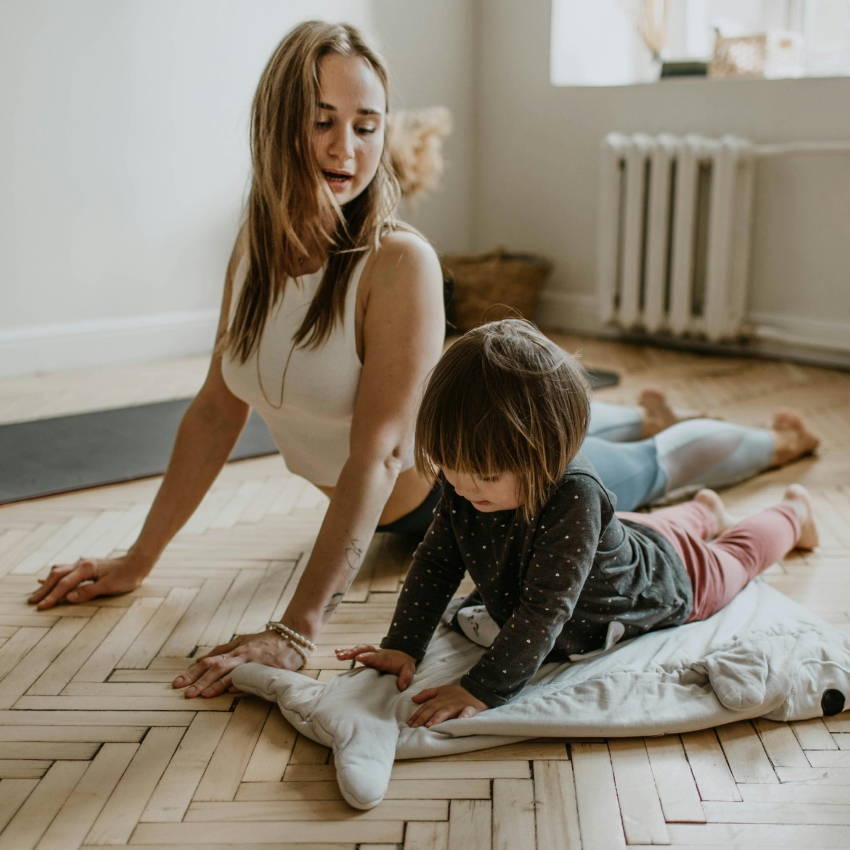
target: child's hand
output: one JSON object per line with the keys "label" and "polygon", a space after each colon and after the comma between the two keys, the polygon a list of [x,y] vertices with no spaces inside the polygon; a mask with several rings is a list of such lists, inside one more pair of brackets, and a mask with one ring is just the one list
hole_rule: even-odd
{"label": "child's hand", "polygon": [[486,704],[472,696],[466,689],[459,685],[449,685],[436,688],[427,689],[413,696],[412,700],[417,703],[424,703],[408,721],[408,726],[413,727],[425,726],[429,727],[452,718],[467,718],[472,717],[488,708]]}
{"label": "child's hand", "polygon": [[411,684],[415,671],[416,662],[413,657],[401,651],[388,649],[378,649],[370,645],[361,645],[348,649],[335,649],[336,657],[340,660],[353,660],[383,672],[397,675],[398,679],[397,685],[400,691],[404,690]]}

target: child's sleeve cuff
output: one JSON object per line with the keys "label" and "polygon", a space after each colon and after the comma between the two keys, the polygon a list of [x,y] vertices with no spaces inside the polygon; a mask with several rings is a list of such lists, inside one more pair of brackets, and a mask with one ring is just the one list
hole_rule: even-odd
{"label": "child's sleeve cuff", "polygon": [[506,704],[509,700],[482,686],[468,675],[466,675],[460,680],[460,685],[469,692],[472,696],[488,705],[491,708],[500,706]]}
{"label": "child's sleeve cuff", "polygon": [[425,648],[413,643],[407,642],[401,639],[390,637],[385,637],[380,644],[381,649],[395,650],[404,652],[411,656],[418,662],[424,658],[425,652]]}

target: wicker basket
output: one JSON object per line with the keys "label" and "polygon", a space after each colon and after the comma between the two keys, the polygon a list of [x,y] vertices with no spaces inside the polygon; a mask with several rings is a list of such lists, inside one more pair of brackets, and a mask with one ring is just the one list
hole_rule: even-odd
{"label": "wicker basket", "polygon": [[535,256],[507,253],[502,247],[493,252],[482,255],[454,255],[441,257],[444,270],[455,280],[454,294],[449,309],[449,320],[461,331],[469,330],[484,323],[519,314],[531,320],[535,312],[540,287],[552,268],[550,261]]}
{"label": "wicker basket", "polygon": [[724,77],[764,77],[765,71],[767,37],[763,35],[732,37],[723,37],[718,34],[715,42],[714,53],[708,68],[708,76],[713,78]]}

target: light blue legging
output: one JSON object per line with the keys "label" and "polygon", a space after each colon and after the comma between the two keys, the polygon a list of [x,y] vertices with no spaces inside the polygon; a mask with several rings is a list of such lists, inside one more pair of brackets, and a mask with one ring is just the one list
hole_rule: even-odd
{"label": "light blue legging", "polygon": [[642,422],[640,409],[593,401],[589,431],[581,450],[592,462],[605,486],[617,496],[617,510],[630,511],[648,504],[677,489],[688,486],[721,487],[746,479],[768,468],[775,450],[773,435],[770,431],[709,419],[692,419],[678,423],[649,439],[641,439]]}

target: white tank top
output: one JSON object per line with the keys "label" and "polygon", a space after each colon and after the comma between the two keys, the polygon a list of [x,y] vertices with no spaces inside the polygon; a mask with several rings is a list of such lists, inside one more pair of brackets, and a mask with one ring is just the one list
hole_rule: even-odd
{"label": "white tank top", "polygon": [[[349,455],[352,417],[362,366],[356,350],[355,327],[355,307],[360,277],[369,256],[368,251],[354,269],[347,292],[342,322],[335,322],[327,339],[317,349],[295,346],[293,339],[321,282],[324,270],[288,281],[283,296],[271,312],[261,335],[259,345],[244,364],[225,355],[222,361],[223,378],[230,391],[257,411],[264,421],[289,470],[320,486],[334,487]],[[230,312],[231,319],[249,268],[247,251],[235,271]],[[405,461],[405,470],[413,465],[412,449]]]}

